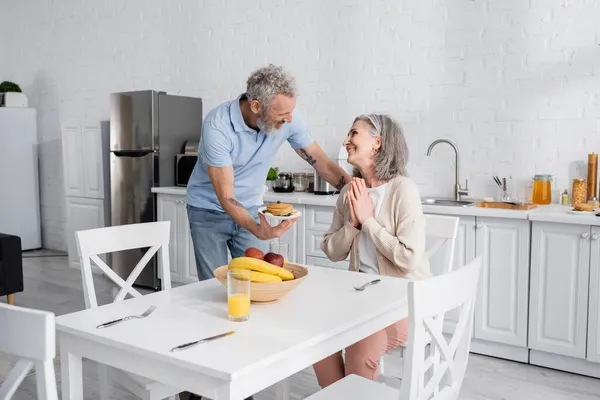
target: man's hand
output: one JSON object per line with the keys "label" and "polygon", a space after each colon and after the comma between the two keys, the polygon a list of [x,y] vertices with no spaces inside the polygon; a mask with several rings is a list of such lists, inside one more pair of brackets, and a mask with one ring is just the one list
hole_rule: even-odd
{"label": "man's hand", "polygon": [[221,206],[226,213],[232,218],[234,222],[256,235],[257,228],[258,224],[246,209],[242,203],[237,200],[234,194],[234,174],[232,166],[222,167],[218,167],[208,166],[208,175],[212,183]]}
{"label": "man's hand", "polygon": [[258,238],[262,240],[268,240],[281,237],[296,221],[296,219],[283,221],[278,225],[273,227],[269,224],[264,215],[259,213],[260,223],[256,225],[255,229],[252,233]]}
{"label": "man's hand", "polygon": [[297,154],[316,170],[317,174],[335,187],[340,190],[348,183],[350,182],[351,176],[340,166],[333,161],[331,161],[315,141],[312,144],[305,148],[296,149]]}

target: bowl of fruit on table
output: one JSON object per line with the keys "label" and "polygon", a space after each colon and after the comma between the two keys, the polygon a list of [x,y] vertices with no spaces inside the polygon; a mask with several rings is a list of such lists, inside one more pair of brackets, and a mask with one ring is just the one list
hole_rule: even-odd
{"label": "bowl of fruit on table", "polygon": [[272,253],[264,254],[261,250],[254,248],[248,248],[243,256],[232,259],[228,265],[221,266],[214,270],[215,277],[226,287],[227,285],[227,271],[230,269],[245,269],[250,270],[251,278],[251,301],[254,303],[268,303],[277,301],[295,288],[305,279],[308,274],[308,270],[302,266],[290,263],[286,263],[284,259],[280,254]]}

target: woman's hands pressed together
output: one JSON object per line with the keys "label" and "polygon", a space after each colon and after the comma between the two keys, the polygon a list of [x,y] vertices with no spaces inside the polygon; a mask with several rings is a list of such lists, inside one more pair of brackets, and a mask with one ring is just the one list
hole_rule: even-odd
{"label": "woman's hands pressed together", "polygon": [[348,191],[348,202],[350,209],[350,223],[357,228],[370,218],[374,216],[374,206],[370,194],[367,189],[364,179],[358,178],[352,178],[350,189]]}

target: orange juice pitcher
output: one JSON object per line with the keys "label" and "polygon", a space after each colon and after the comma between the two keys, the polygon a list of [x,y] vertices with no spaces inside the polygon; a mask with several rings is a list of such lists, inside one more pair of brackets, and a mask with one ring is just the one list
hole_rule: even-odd
{"label": "orange juice pitcher", "polygon": [[532,203],[540,205],[546,205],[551,203],[552,199],[552,184],[553,176],[544,174],[536,174],[533,179],[533,184]]}

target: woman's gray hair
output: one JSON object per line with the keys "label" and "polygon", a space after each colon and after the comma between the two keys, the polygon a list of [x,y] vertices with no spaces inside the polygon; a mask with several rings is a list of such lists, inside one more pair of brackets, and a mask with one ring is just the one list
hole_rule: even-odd
{"label": "woman's gray hair", "polygon": [[[375,171],[377,180],[388,181],[399,175],[407,176],[406,167],[409,157],[409,151],[405,139],[403,130],[400,124],[387,115],[375,114],[359,115],[354,122],[363,121],[367,123],[371,134],[375,137],[381,136],[381,145],[375,156]],[[360,172],[355,167],[354,176],[361,177]]]}
{"label": "woman's gray hair", "polygon": [[247,86],[246,95],[249,100],[258,100],[262,106],[268,109],[272,100],[276,95],[281,94],[291,97],[295,97],[297,92],[295,78],[281,67],[271,64],[267,66],[257,69],[251,74],[247,81]]}

